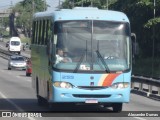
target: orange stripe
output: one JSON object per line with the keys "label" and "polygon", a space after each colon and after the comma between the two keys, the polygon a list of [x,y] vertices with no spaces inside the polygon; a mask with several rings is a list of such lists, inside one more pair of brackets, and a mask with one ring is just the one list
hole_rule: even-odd
{"label": "orange stripe", "polygon": [[110,86],[115,78],[121,74],[119,74],[112,73],[108,75],[103,82],[102,86]]}

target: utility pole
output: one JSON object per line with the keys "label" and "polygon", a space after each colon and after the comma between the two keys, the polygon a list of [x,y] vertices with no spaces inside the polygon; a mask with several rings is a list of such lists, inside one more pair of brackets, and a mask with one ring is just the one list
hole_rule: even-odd
{"label": "utility pole", "polygon": [[34,14],[35,10],[34,11],[35,5],[34,0],[32,0],[32,16]]}
{"label": "utility pole", "polygon": [[109,4],[109,0],[106,0],[107,8],[108,11]]}
{"label": "utility pole", "polygon": [[[153,37],[152,46],[153,44],[152,53],[152,72],[151,70],[152,74],[151,72],[153,78],[154,70],[154,64],[155,50],[155,25],[153,23]],[[156,9],[155,10],[156,6],[156,0],[154,0],[154,4],[153,2],[154,5],[153,16],[155,19],[156,11],[155,13]]]}
{"label": "utility pole", "polygon": [[74,6],[74,0],[73,0],[72,4],[72,8],[74,8],[75,4]]}
{"label": "utility pole", "polygon": [[91,0],[91,7],[93,7],[93,1]]}
{"label": "utility pole", "polygon": [[46,3],[46,0],[44,0],[44,11],[46,11],[46,5],[47,7]]}
{"label": "utility pole", "polygon": [[81,7],[82,6],[83,8],[83,0],[82,1]]}

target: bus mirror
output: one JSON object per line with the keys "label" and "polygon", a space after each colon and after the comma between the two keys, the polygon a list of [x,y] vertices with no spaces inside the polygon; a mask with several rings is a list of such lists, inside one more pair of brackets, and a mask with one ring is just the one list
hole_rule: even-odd
{"label": "bus mirror", "polygon": [[136,34],[135,33],[131,33],[132,47],[132,52],[133,56],[136,55],[138,55],[139,51],[139,46],[136,39]]}
{"label": "bus mirror", "polygon": [[136,42],[136,34],[135,33],[131,33],[131,37],[132,43],[133,41]]}

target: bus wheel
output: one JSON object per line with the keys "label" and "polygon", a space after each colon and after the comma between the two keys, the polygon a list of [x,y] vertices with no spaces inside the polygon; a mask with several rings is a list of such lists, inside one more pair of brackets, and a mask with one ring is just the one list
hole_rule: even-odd
{"label": "bus wheel", "polygon": [[39,89],[38,78],[36,78],[36,88],[37,100],[39,106],[42,106],[43,104],[43,99],[40,95],[39,97]]}
{"label": "bus wheel", "polygon": [[44,99],[42,97],[38,96],[37,97],[37,101],[39,106],[43,106],[45,103]]}
{"label": "bus wheel", "polygon": [[116,112],[121,112],[122,110],[122,108],[123,104],[121,103],[115,103],[113,104],[112,105],[113,111]]}

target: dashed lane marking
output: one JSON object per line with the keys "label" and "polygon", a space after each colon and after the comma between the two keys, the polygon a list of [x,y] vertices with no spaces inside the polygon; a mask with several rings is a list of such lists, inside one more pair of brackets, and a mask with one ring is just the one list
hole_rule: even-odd
{"label": "dashed lane marking", "polygon": [[141,117],[134,117],[135,119],[142,120],[148,120]]}

